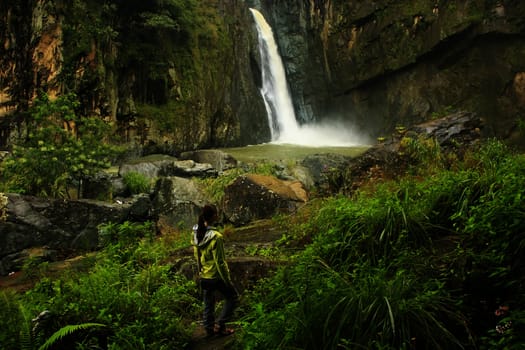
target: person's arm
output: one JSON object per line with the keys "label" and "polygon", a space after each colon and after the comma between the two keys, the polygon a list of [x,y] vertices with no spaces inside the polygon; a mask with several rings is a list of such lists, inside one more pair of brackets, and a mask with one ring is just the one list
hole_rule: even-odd
{"label": "person's arm", "polygon": [[199,250],[197,249],[199,249],[195,244],[194,249],[194,255],[197,263],[198,269],[197,273],[198,272],[200,275],[201,271],[201,264]]}
{"label": "person's arm", "polygon": [[216,264],[218,272],[222,280],[227,284],[232,285],[232,283],[230,275],[229,268],[226,261],[224,249],[224,242],[222,236],[218,236],[215,241],[215,246],[213,250],[213,254],[214,260]]}

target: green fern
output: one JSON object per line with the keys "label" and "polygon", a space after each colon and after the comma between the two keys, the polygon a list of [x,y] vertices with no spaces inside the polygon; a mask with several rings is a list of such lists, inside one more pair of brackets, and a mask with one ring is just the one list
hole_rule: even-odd
{"label": "green fern", "polygon": [[50,336],[47,340],[38,350],[47,350],[57,342],[66,337],[74,333],[88,329],[96,327],[106,327],[106,325],[97,323],[85,323],[81,324],[73,325],[68,325],[63,327]]}
{"label": "green fern", "polygon": [[33,334],[31,326],[32,326],[31,319],[31,311],[27,309],[24,305],[20,303],[18,307],[19,307],[19,312],[21,316],[19,335],[20,348],[23,350],[32,350],[35,348]]}
{"label": "green fern", "polygon": [[31,330],[25,327],[19,331],[19,339],[20,349],[23,350],[33,350],[34,348],[33,343],[33,339],[31,334]]}

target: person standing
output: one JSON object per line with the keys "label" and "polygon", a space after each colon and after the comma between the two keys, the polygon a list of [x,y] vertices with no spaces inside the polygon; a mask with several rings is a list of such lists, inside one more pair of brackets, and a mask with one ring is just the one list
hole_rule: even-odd
{"label": "person standing", "polygon": [[[223,235],[212,226],[218,220],[217,209],[212,205],[205,205],[202,209],[198,219],[198,223],[193,226],[193,242],[195,256],[197,260],[199,275],[199,283],[202,291],[204,304],[203,323],[208,336],[217,335],[229,335],[234,333],[234,330],[225,326],[230,319],[237,304],[238,294],[231,280],[229,268],[225,258]],[[225,300],[220,316],[216,321],[215,316],[215,312],[216,292],[220,292],[224,296]]]}

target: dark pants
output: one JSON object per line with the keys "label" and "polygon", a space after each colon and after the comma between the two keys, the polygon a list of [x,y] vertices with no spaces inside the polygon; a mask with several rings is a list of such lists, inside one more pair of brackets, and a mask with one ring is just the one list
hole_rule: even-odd
{"label": "dark pants", "polygon": [[215,315],[216,293],[218,291],[224,296],[225,300],[221,313],[217,321],[217,323],[221,329],[225,329],[225,323],[230,320],[237,303],[238,294],[234,287],[226,284],[221,279],[200,279],[200,285],[203,293],[204,307],[204,314],[203,316],[204,326],[208,333],[213,332],[215,323]]}

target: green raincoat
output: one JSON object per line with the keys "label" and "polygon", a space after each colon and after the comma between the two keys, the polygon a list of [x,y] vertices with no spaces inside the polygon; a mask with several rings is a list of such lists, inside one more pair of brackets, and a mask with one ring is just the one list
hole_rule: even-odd
{"label": "green raincoat", "polygon": [[200,278],[209,279],[221,279],[228,285],[232,285],[229,269],[225,257],[223,235],[210,226],[204,236],[201,242],[199,244],[197,237],[197,224],[193,228],[194,233],[192,243],[194,247],[194,253],[198,263]]}

